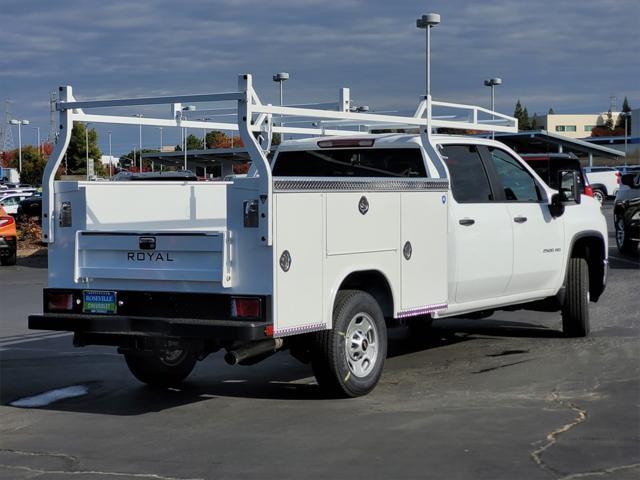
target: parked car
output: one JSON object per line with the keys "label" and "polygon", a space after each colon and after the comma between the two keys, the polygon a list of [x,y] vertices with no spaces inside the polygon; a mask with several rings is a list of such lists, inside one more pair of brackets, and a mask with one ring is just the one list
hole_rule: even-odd
{"label": "parked car", "polygon": [[594,196],[592,188],[585,176],[578,157],[570,153],[543,153],[537,154],[533,153],[531,154],[520,154],[521,158],[542,178],[547,185],[554,189],[559,190],[558,179],[558,173],[561,171],[576,171],[578,174],[579,190],[583,195]]}
{"label": "parked car", "polygon": [[17,237],[16,226],[14,218],[8,214],[2,206],[0,206],[0,265],[15,265],[17,257]]}
{"label": "parked car", "polygon": [[614,202],[614,221],[616,236],[616,243],[618,248],[621,253],[629,255],[637,255],[640,241],[640,172],[638,173],[629,173],[622,176],[622,182],[623,186],[619,189]]}
{"label": "parked car", "polygon": [[19,203],[17,211],[17,219],[26,218],[37,217],[40,223],[41,218],[42,206],[42,195],[39,193],[28,197],[24,199]]}
{"label": "parked car", "polygon": [[33,194],[29,192],[20,192],[18,193],[14,193],[6,194],[0,197],[0,205],[2,205],[8,214],[12,215],[16,215],[17,213],[19,203],[26,198]]}
{"label": "parked car", "polygon": [[612,167],[585,167],[584,171],[589,182],[593,190],[593,197],[595,198],[602,204],[607,197],[611,196],[615,196],[620,186],[620,179],[621,175],[619,171]]}

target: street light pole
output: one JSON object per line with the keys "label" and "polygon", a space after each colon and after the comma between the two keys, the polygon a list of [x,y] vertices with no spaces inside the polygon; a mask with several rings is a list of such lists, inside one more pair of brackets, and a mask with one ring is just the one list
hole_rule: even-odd
{"label": "street light pole", "polygon": [[109,153],[109,167],[110,179],[113,175],[113,166],[112,145],[112,131],[108,131]]}
{"label": "street light pole", "polygon": [[86,163],[86,180],[89,181],[89,150],[88,129],[89,123],[85,124],[85,143]]}
{"label": "street light pole", "polygon": [[[142,125],[140,122],[139,127],[139,152],[140,152],[139,156],[140,172],[144,171],[143,170],[142,151]],[[143,117],[143,114],[135,114],[136,117],[141,118]]]}
{"label": "street light pole", "polygon": [[23,172],[22,171],[22,155],[21,132],[21,126],[24,125],[28,125],[30,124],[29,120],[24,120],[10,119],[9,124],[18,126],[18,130],[19,152],[19,173]]}
{"label": "street light pole", "polygon": [[431,96],[431,91],[430,87],[431,79],[430,56],[430,30],[441,22],[441,16],[436,13],[429,13],[416,20],[416,26],[417,28],[426,30],[426,93],[425,98]]}
{"label": "street light pole", "polygon": [[[283,83],[289,79],[290,75],[286,72],[281,72],[273,75],[273,81],[279,83],[280,102],[280,106],[283,107]],[[283,117],[284,116],[280,115],[280,126],[283,127]],[[283,134],[281,134],[281,140],[285,139],[284,138]]]}
{"label": "street light pole", "polygon": [[[491,88],[491,112],[495,111],[495,97],[494,90],[495,86],[502,85],[502,79],[498,77],[494,77],[486,80],[484,80],[484,85]],[[492,132],[492,139],[496,138],[495,137],[495,132]],[[492,120],[495,118],[493,114],[491,116]]]}

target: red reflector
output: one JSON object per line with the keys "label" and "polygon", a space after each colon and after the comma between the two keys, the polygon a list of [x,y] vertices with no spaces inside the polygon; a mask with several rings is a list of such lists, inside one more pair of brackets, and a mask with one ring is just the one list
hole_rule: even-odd
{"label": "red reflector", "polygon": [[374,145],[375,139],[371,138],[369,139],[345,139],[323,140],[317,142],[317,145],[321,148],[327,148],[350,147],[371,147]]}
{"label": "red reflector", "polygon": [[593,190],[591,186],[588,185],[584,187],[584,194],[588,196],[593,197]]}
{"label": "red reflector", "polygon": [[273,325],[266,326],[264,332],[266,336],[273,336],[274,332],[274,328]]}
{"label": "red reflector", "polygon": [[64,310],[69,311],[73,309],[73,295],[70,293],[49,293],[47,299],[47,304],[48,310]]}
{"label": "red reflector", "polygon": [[260,317],[260,298],[232,298],[231,303],[231,316],[239,318],[255,318]]}

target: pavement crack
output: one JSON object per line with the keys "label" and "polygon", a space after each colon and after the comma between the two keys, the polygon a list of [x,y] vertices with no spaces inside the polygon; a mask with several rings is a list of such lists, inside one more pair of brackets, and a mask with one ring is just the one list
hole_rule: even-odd
{"label": "pavement crack", "polygon": [[201,478],[193,478],[189,479],[185,478],[171,477],[156,474],[138,473],[114,472],[95,471],[89,470],[84,471],[76,470],[52,470],[41,468],[35,468],[24,466],[20,466],[0,464],[0,468],[23,471],[43,475],[63,475],[67,476],[76,475],[87,475],[104,476],[130,478],[138,478],[158,480],[205,480]]}
{"label": "pavement crack", "polygon": [[[558,436],[563,434],[587,420],[587,411],[582,409],[570,402],[562,400],[557,392],[552,392],[551,397],[551,401],[555,402],[577,413],[577,415],[573,421],[558,428],[546,435],[547,442],[545,444],[531,452],[530,456],[536,465],[537,465],[544,470],[554,474],[558,478],[562,473],[545,463],[541,457],[543,453],[557,442]],[[565,479],[568,477],[560,477]]]}
{"label": "pavement crack", "polygon": [[580,473],[571,474],[560,478],[559,480],[570,480],[589,477],[596,476],[602,476],[612,474],[620,471],[632,469],[636,468],[640,468],[640,463],[631,464],[620,466]]}
{"label": "pavement crack", "polygon": [[69,466],[69,468],[72,468],[78,464],[79,462],[78,458],[70,455],[60,453],[38,452],[33,452],[11,449],[0,449],[0,453],[7,453],[17,455],[36,457],[45,457],[58,458],[64,460]]}
{"label": "pavement crack", "polygon": [[531,360],[521,360],[521,361],[505,364],[493,367],[486,368],[475,372],[471,372],[474,374],[478,374],[487,372],[507,367],[523,363],[530,361]]}
{"label": "pavement crack", "polygon": [[485,355],[488,357],[497,357],[513,355],[529,353],[529,350],[505,350],[501,352],[495,354],[491,354]]}

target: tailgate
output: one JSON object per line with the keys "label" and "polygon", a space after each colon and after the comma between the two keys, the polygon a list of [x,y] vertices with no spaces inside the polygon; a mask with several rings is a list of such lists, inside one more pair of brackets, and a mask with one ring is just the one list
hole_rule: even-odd
{"label": "tailgate", "polygon": [[177,281],[202,282],[217,282],[228,288],[231,283],[228,249],[228,236],[226,231],[190,232],[164,232],[160,233],[77,231],[76,243],[74,278],[76,283],[88,280],[104,279]]}

